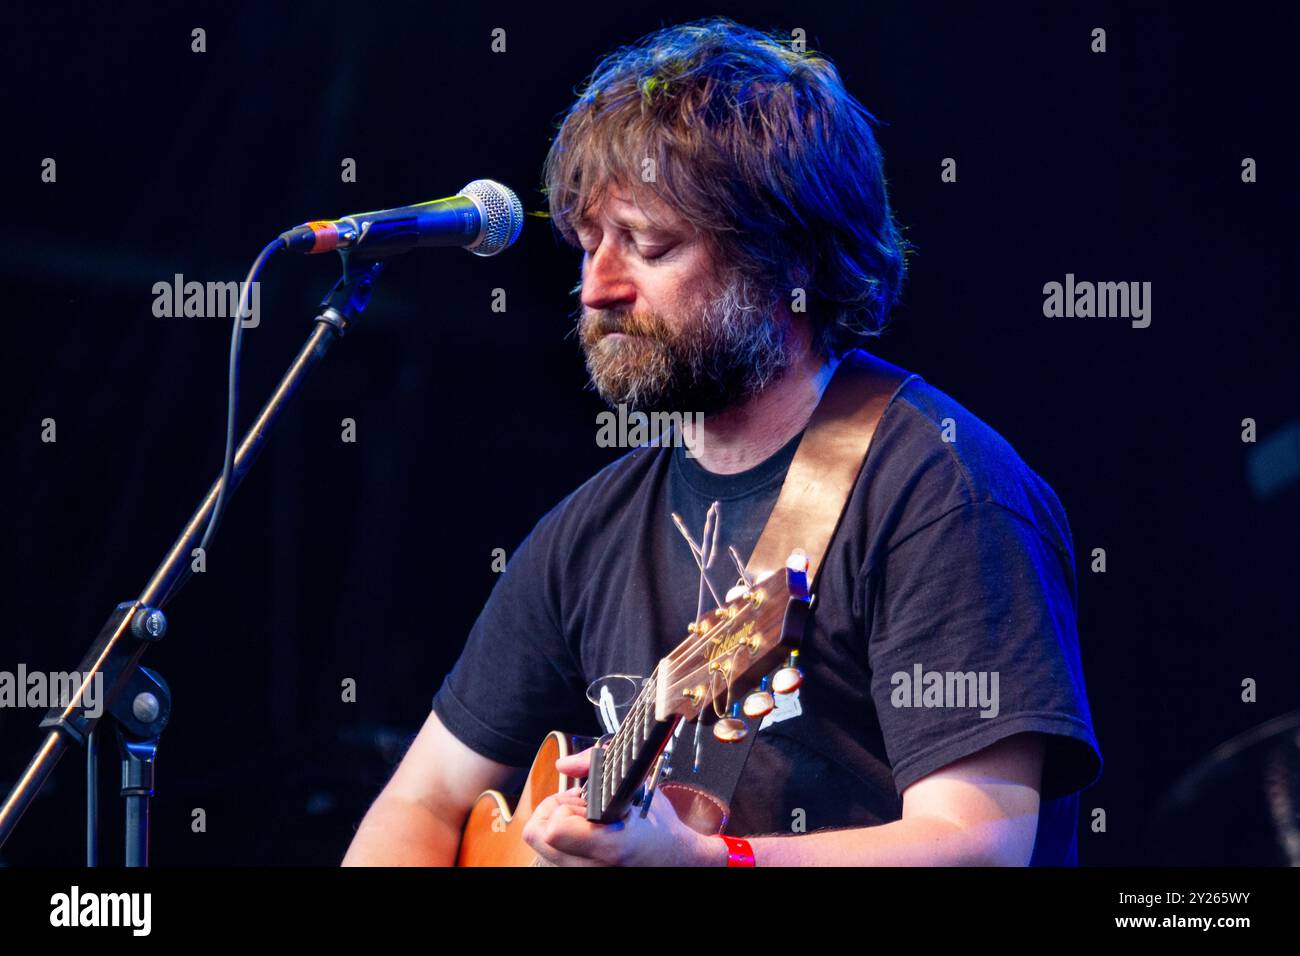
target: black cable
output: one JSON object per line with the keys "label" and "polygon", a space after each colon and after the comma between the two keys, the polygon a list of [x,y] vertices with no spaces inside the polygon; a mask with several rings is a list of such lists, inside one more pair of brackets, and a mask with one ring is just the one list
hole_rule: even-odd
{"label": "black cable", "polygon": [[87,736],[86,747],[86,757],[87,845],[86,850],[87,854],[86,863],[87,867],[98,867],[99,826],[98,809],[98,769],[96,729],[92,728]]}
{"label": "black cable", "polygon": [[[239,359],[244,316],[251,288],[269,259],[284,248],[283,240],[277,237],[262,250],[254,261],[242,286],[232,330],[229,361],[226,430],[224,457],[217,495],[209,521],[199,545],[206,561],[207,550],[223,515],[234,464],[238,405]],[[161,609],[192,576],[192,565],[178,578],[157,605]]]}

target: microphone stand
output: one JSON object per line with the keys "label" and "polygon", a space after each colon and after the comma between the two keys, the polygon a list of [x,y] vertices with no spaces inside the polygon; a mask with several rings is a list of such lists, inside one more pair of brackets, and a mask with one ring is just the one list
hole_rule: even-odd
{"label": "microphone stand", "polygon": [[[65,707],[51,706],[40,725],[50,731],[0,808],[0,847],[4,844],[70,744],[85,746],[103,715],[113,719],[122,760],[122,787],[126,816],[125,862],[128,867],[149,865],[149,800],[154,796],[155,766],[160,734],[169,720],[173,700],[163,677],[139,664],[146,649],[165,635],[168,626],[162,610],[204,535],[222,483],[220,473],[138,598],[117,605],[77,669],[81,682]],[[347,252],[342,252],[343,274],[322,303],[311,333],[239,445],[234,457],[226,499],[232,495],[266,443],[268,433],[309,372],[321,361],[335,339],[341,338],[367,305],[383,262],[375,260],[351,270]],[[88,861],[93,866],[97,856],[94,790],[88,788]],[[102,684],[93,709],[83,699],[95,680]],[[88,786],[93,787],[96,777],[88,761]]]}

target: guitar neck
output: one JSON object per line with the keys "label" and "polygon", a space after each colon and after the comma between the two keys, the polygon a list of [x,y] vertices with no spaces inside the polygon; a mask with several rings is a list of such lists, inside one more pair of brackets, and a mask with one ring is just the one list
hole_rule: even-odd
{"label": "guitar neck", "polygon": [[676,728],[680,716],[674,715],[668,720],[656,720],[655,713],[658,671],[645,683],[607,747],[594,749],[586,790],[587,818],[594,822],[609,823],[622,819]]}
{"label": "guitar neck", "polygon": [[[586,788],[587,820],[607,824],[622,819],[682,720],[701,720],[710,704],[717,710],[720,695],[725,694],[723,707],[735,711],[714,724],[715,737],[736,742],[747,732],[740,718],[743,697],[761,683],[758,677],[788,659],[781,672],[772,676],[772,692],[791,692],[803,678],[790,652],[797,648],[808,616],[807,557],[795,551],[787,565],[784,586],[769,573],[728,602],[688,626],[688,637],[660,662],[651,677],[646,680],[608,746],[594,749]],[[764,687],[744,709],[746,716],[758,716],[771,710],[773,694]]]}

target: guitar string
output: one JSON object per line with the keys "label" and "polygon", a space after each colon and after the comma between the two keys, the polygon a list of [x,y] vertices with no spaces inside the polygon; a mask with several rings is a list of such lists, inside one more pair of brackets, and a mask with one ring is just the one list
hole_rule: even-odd
{"label": "guitar string", "polygon": [[[696,620],[702,615],[702,608],[703,586],[707,587],[716,605],[721,608],[724,603],[718,596],[712,584],[705,573],[706,562],[704,556],[703,544],[707,541],[709,530],[709,521],[719,503],[715,502],[706,513],[706,525],[701,544],[696,544],[678,513],[671,513],[671,518],[678,530],[682,534],[701,573],[702,584],[700,596],[697,602]],[[711,557],[707,563],[711,565]]]}
{"label": "guitar string", "polygon": [[[663,661],[661,661],[643,687],[606,749],[607,753],[613,752],[620,762],[616,780],[611,787],[611,761],[602,761],[602,805],[606,803],[606,796],[612,796],[615,788],[625,782],[629,757],[628,750],[636,744],[635,737],[624,733],[624,728],[639,725],[643,714],[648,718],[648,707],[658,684],[657,678]],[[706,643],[715,642],[714,634],[719,630],[728,629],[734,625],[736,618],[724,617],[699,634],[696,640],[684,648],[678,647],[663,660],[671,663],[673,658],[696,654]],[[735,674],[729,673],[724,677],[727,704],[722,713],[717,711],[717,698],[721,693],[715,690],[715,682],[722,676],[720,671],[715,671],[710,677],[710,695],[716,716],[723,717],[730,709],[732,682]],[[694,719],[698,722],[708,702],[703,702]],[[738,647],[730,652],[729,656],[734,658],[740,652]]]}
{"label": "guitar string", "polygon": [[[639,693],[628,713],[617,729],[606,751],[619,762],[614,768],[615,784],[610,785],[610,767],[614,764],[608,758],[602,762],[602,804],[608,794],[626,780],[629,762],[634,759],[629,753],[638,743],[636,734],[644,716],[649,717],[649,690],[655,686],[654,678],[658,671],[658,665]],[[706,511],[705,524],[700,545],[696,544],[680,516],[673,511],[671,519],[685,540],[699,569],[700,579],[695,619],[702,617],[705,588],[720,609],[723,605],[707,575],[707,568],[712,562],[715,553],[720,515],[720,502],[714,501]],[[648,740],[648,720],[647,728],[643,733]],[[623,731],[630,726],[632,730],[628,734]]]}
{"label": "guitar string", "polygon": [[[630,740],[624,731],[629,725],[634,726],[640,721],[640,713],[644,711],[651,695],[651,690],[656,687],[656,678],[659,668],[657,664],[655,669],[645,683],[635,699],[628,714],[620,724],[606,749],[607,754],[612,753],[622,760],[626,760],[625,751],[629,744]],[[611,774],[611,763],[607,757],[602,763],[602,809],[606,802],[606,795],[612,795],[612,788],[609,783]],[[621,766],[618,771],[621,777],[625,771]]]}
{"label": "guitar string", "polygon": [[[602,762],[602,801],[627,779],[628,764],[635,758],[629,753],[639,743],[635,730],[646,718],[646,727],[641,730],[641,739],[648,739],[651,690],[657,690],[657,681],[660,665],[656,665],[606,749],[618,759],[614,785],[610,784],[612,763],[608,759]],[[706,585],[719,610],[724,607],[707,576],[706,566],[710,565],[715,554],[720,519],[718,502],[714,502],[708,510],[701,545],[694,542],[679,515],[674,513],[670,516],[686,541],[701,573],[701,584],[697,607],[697,626],[702,614],[702,605]],[[729,669],[725,677],[716,669],[710,676],[710,699],[716,716],[720,719],[730,712],[734,673]],[[710,642],[716,643],[714,632],[732,627],[736,618],[724,617],[697,634],[697,639],[685,648],[678,647],[664,659],[671,664],[673,659],[693,655]],[[728,551],[740,574],[739,583],[752,591],[752,584],[734,547],[729,547]],[[716,704],[721,692],[716,689],[716,682],[721,676],[725,681],[726,703],[720,713]],[[694,718],[698,722],[708,702],[702,703]],[[738,646],[728,654],[733,659],[740,653]],[[628,733],[623,730],[630,726],[635,729]]]}

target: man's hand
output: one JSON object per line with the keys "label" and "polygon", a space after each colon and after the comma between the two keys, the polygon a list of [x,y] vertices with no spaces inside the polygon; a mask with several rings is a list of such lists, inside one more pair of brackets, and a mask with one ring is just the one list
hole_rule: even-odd
{"label": "man's hand", "polygon": [[[634,806],[622,820],[608,825],[586,821],[586,803],[578,787],[547,798],[534,810],[523,831],[524,841],[549,863],[565,866],[656,866],[725,865],[727,853],[722,841],[696,833],[680,821],[669,801],[657,789],[645,819],[640,816],[640,807]],[[558,759],[556,766],[560,773],[573,778],[583,778],[588,774],[592,748],[581,753]]]}
{"label": "man's hand", "polygon": [[[1023,865],[1029,862],[1035,839],[1044,744],[1041,734],[1022,732],[929,774],[903,792],[903,819],[877,826],[824,831],[791,836],[749,838],[759,866]],[[576,788],[543,800],[525,826],[524,839],[539,855],[555,865],[726,865],[728,853],[722,841],[696,833],[680,821],[667,799],[657,791],[646,819],[635,807],[623,821],[609,825],[588,823],[585,802]],[[590,750],[557,761],[557,769],[568,777],[583,778],[590,767]]]}

